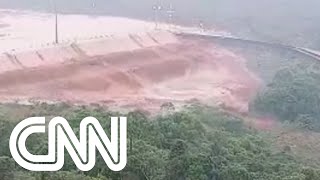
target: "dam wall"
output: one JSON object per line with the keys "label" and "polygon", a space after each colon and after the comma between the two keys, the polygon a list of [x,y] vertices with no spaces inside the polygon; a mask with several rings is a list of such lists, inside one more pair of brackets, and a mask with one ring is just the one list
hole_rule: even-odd
{"label": "dam wall", "polygon": [[45,66],[64,63],[71,63],[78,60],[84,60],[88,57],[101,56],[110,54],[115,53],[138,50],[139,49],[148,48],[167,44],[176,43],[177,41],[176,37],[171,33],[164,31],[155,31],[151,32],[136,34],[129,34],[125,36],[104,36],[96,39],[84,41],[65,44],[48,44],[47,46],[40,49],[34,50],[19,51],[19,52],[13,50],[0,54],[0,73],[22,69],[27,68],[33,68],[41,66]]}

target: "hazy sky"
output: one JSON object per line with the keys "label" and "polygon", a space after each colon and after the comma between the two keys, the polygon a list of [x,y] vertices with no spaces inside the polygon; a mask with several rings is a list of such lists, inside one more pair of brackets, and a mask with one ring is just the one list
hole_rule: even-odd
{"label": "hazy sky", "polygon": [[320,12],[318,8],[320,7],[320,1],[316,0],[192,0],[194,1],[188,0],[0,0],[0,7],[9,8],[18,8],[42,10],[46,11],[52,9],[51,2],[55,1],[60,11],[67,12],[90,13],[94,12],[99,13],[139,16],[144,15],[148,15],[152,10],[152,4],[161,4],[165,7],[169,7],[170,2],[176,8],[178,14],[193,16],[202,16],[209,17],[213,15],[220,14],[226,16],[247,16],[260,14],[263,16],[302,16],[319,16]]}
{"label": "hazy sky", "polygon": [[[176,22],[192,24],[196,21],[201,19],[208,25],[214,26],[225,29],[240,36],[261,39],[271,41],[284,42],[292,44],[298,43],[302,45],[309,43],[311,44],[306,46],[315,46],[320,49],[320,17],[320,0],[55,0],[58,8],[59,12],[66,13],[103,14],[108,15],[125,16],[149,20],[153,20],[154,14],[152,8],[153,5],[158,3],[162,5],[164,9],[162,10],[161,20],[167,20],[166,11],[171,3],[176,11],[175,16]],[[0,8],[17,8],[38,10],[45,11],[52,11],[53,7],[51,2],[54,0],[0,0]]]}

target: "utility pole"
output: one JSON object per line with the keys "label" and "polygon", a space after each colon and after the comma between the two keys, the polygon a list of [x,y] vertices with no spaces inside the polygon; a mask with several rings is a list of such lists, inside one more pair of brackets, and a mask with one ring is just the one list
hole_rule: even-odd
{"label": "utility pole", "polygon": [[55,15],[55,43],[58,44],[59,42],[59,35],[58,32],[59,34],[58,29],[58,17],[57,6],[55,0],[53,0],[54,11]]}
{"label": "utility pole", "polygon": [[92,7],[95,8],[96,6],[95,1],[93,0],[92,3]]}
{"label": "utility pole", "polygon": [[170,4],[168,11],[167,9],[168,19],[169,17],[168,21],[169,25],[169,28],[173,26],[173,17],[175,13],[175,9],[174,9],[172,4]]}
{"label": "utility pole", "polygon": [[159,17],[161,9],[162,11],[162,6],[158,4],[157,4],[153,6],[154,14],[155,28],[156,29],[158,29]]}

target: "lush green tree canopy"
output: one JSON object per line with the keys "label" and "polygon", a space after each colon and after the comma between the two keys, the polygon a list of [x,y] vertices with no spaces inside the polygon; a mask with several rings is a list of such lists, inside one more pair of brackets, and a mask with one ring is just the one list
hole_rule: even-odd
{"label": "lush green tree canopy", "polygon": [[[88,172],[78,172],[72,161],[67,157],[63,171],[55,173],[31,173],[20,168],[10,157],[7,139],[14,125],[12,122],[2,121],[0,134],[1,138],[0,159],[0,167],[2,179],[72,179],[113,179],[162,180],[166,179],[179,180],[250,180],[308,180],[318,179],[320,174],[318,168],[305,167],[287,153],[274,153],[268,141],[256,131],[249,129],[243,124],[241,119],[225,113],[213,108],[200,106],[191,106],[179,111],[154,117],[147,116],[140,112],[131,112],[127,114],[128,118],[128,162],[126,168],[120,172],[111,172],[99,155],[95,168]],[[105,129],[109,129],[110,124],[109,117],[119,113],[112,113],[99,108],[70,108],[66,116],[75,131],[78,132],[79,122],[85,117],[89,115],[98,118]],[[47,144],[45,137],[33,136],[26,144],[35,153],[45,153]],[[45,107],[51,111],[57,107]],[[40,114],[47,115],[44,110]]]}

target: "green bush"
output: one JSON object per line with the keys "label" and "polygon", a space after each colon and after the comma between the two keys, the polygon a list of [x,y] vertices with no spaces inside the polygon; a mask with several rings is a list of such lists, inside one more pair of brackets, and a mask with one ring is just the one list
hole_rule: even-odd
{"label": "green bush", "polygon": [[259,93],[251,105],[251,110],[262,115],[274,116],[280,120],[294,122],[300,124],[302,127],[313,130],[320,130],[320,66],[318,62],[313,64],[299,64],[279,71],[274,78],[272,83]]}

